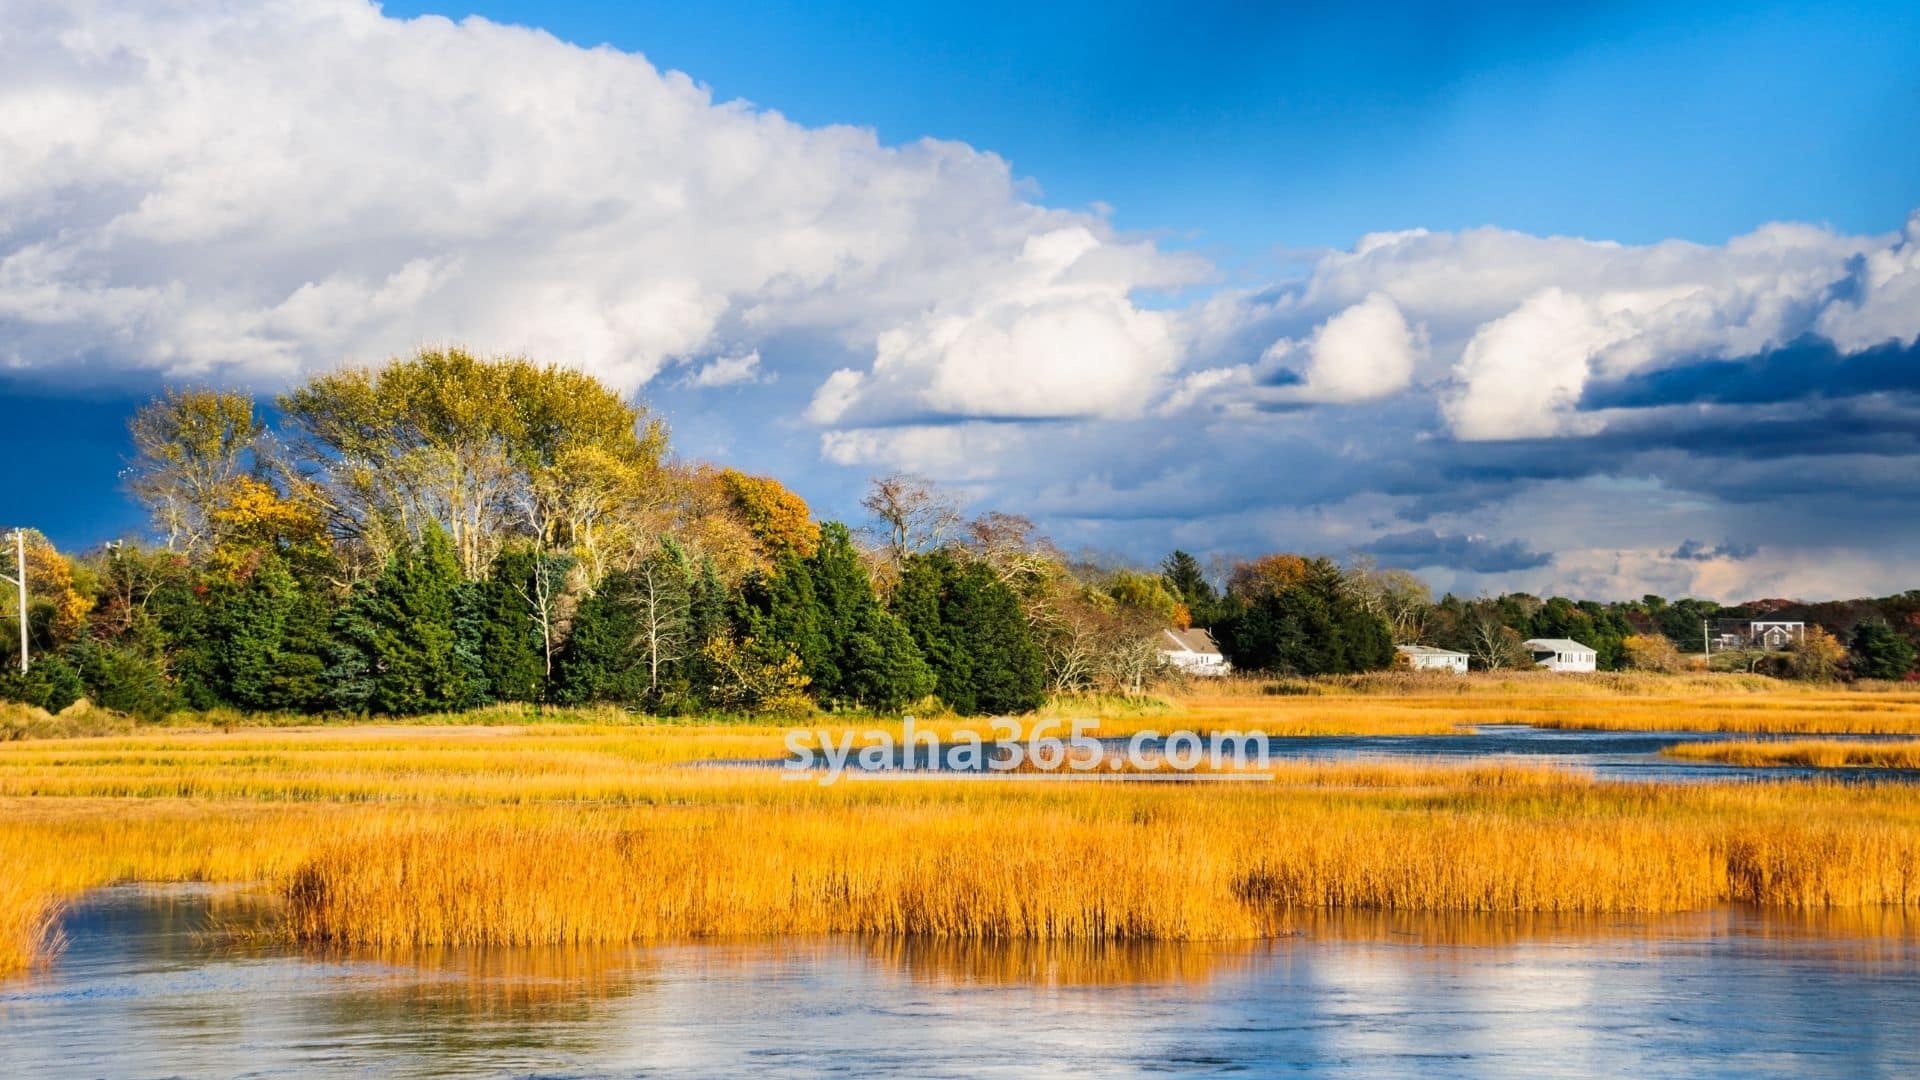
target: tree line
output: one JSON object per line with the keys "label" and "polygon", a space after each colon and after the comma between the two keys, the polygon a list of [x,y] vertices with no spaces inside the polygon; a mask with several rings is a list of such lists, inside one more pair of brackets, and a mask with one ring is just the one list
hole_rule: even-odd
{"label": "tree line", "polygon": [[[610,704],[657,713],[789,713],[816,708],[888,712],[937,704],[966,715],[1024,712],[1061,693],[1138,693],[1171,674],[1160,653],[1163,628],[1206,627],[1239,671],[1318,675],[1381,670],[1395,662],[1395,644],[1432,643],[1468,651],[1479,668],[1525,667],[1525,637],[1572,637],[1598,649],[1601,667],[1660,666],[1666,655],[1647,641],[1686,642],[1703,620],[1742,613],[1693,600],[1604,604],[1520,595],[1436,601],[1409,572],[1289,554],[1207,565],[1178,550],[1153,570],[1056,548],[1026,518],[993,511],[969,518],[935,485],[912,475],[877,477],[862,503],[863,527],[815,519],[808,504],[776,479],[673,457],[664,420],[579,371],[449,349],[318,376],[275,400],[273,424],[247,394],[171,389],[135,413],[126,486],[151,515],[152,535],[71,558],[29,533],[31,670],[0,677],[0,696],[55,709],[81,697],[138,716],[217,708],[316,714],[411,714],[505,703]],[[1895,678],[1910,670],[1920,594],[1908,594],[1837,627],[1853,644],[1825,669]]]}
{"label": "tree line", "polygon": [[964,714],[1031,710],[1049,693],[1138,692],[1160,674],[1154,638],[1176,606],[1157,576],[1068,558],[1018,516],[990,512],[968,520],[934,485],[913,476],[880,477],[863,503],[868,527],[816,520],[806,502],[775,479],[672,457],[664,420],[583,373],[517,359],[480,358],[457,349],[425,351],[382,366],[320,375],[275,400],[273,423],[247,394],[172,389],[136,412],[126,486],[151,514],[153,536],[70,558],[33,533],[29,547],[31,670],[0,679],[4,696],[56,709],[79,697],[141,716],[216,707],[297,713],[410,714],[507,702],[616,705],[655,712],[788,712],[813,708],[891,711],[932,700]]}

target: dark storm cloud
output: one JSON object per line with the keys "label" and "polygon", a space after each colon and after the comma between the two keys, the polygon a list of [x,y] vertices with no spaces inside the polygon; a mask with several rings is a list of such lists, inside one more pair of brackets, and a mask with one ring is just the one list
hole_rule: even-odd
{"label": "dark storm cloud", "polygon": [[1891,342],[1845,356],[1829,341],[1810,337],[1746,358],[1705,360],[1671,367],[1589,387],[1581,403],[1583,409],[1638,408],[1706,403],[1751,405],[1854,397],[1870,394],[1920,394],[1920,341],[1907,345]]}
{"label": "dark storm cloud", "polygon": [[1533,551],[1520,541],[1494,542],[1484,537],[1440,533],[1429,529],[1418,529],[1384,535],[1359,549],[1387,564],[1406,568],[1443,567],[1480,573],[1500,573],[1538,568],[1551,562],[1551,555]]}
{"label": "dark storm cloud", "polygon": [[1759,551],[1756,545],[1726,541],[1718,545],[1709,545],[1693,539],[1686,539],[1670,555],[1672,559],[1687,561],[1706,561],[1722,558],[1741,560],[1753,557]]}

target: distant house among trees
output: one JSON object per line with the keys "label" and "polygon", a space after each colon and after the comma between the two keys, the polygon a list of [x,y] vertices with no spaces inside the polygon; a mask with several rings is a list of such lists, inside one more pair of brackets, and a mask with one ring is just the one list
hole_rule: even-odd
{"label": "distant house among trees", "polygon": [[1414,670],[1435,670],[1465,674],[1469,669],[1469,654],[1425,645],[1398,645],[1396,650]]}
{"label": "distant house among trees", "polygon": [[1563,672],[1593,672],[1597,670],[1597,651],[1577,641],[1561,638],[1536,638],[1524,641],[1524,647],[1529,651],[1536,666],[1550,671]]}
{"label": "distant house among trees", "polygon": [[1758,649],[1773,651],[1781,650],[1804,641],[1806,636],[1806,625],[1803,621],[1771,620],[1720,619],[1716,621],[1714,633],[1709,642],[1711,651]]}
{"label": "distant house among trees", "polygon": [[1163,630],[1158,644],[1161,656],[1169,663],[1186,674],[1202,676],[1222,676],[1230,672],[1230,667],[1211,633],[1205,629],[1195,628],[1182,630],[1169,627]]}

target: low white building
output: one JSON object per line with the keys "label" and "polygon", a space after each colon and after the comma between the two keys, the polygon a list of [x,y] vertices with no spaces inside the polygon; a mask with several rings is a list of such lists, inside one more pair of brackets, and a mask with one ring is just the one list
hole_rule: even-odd
{"label": "low white building", "polygon": [[1400,645],[1395,647],[1399,654],[1407,658],[1409,665],[1415,670],[1434,670],[1464,673],[1469,669],[1469,654],[1423,645]]}
{"label": "low white building", "polygon": [[1552,671],[1567,672],[1593,672],[1597,670],[1597,651],[1572,639],[1529,639],[1523,644],[1531,653],[1536,666]]}
{"label": "low white building", "polygon": [[1187,674],[1201,676],[1222,676],[1229,673],[1230,667],[1211,634],[1205,629],[1194,628],[1185,630],[1166,628],[1162,633],[1158,643],[1160,653],[1165,660]]}

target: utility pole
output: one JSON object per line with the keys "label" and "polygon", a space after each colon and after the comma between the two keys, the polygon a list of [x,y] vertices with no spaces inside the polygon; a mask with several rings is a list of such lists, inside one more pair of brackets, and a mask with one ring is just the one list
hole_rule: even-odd
{"label": "utility pole", "polygon": [[24,528],[15,528],[12,533],[15,546],[17,576],[11,577],[0,575],[0,579],[15,586],[18,594],[19,642],[19,669],[22,674],[27,673],[29,664],[28,579]]}
{"label": "utility pole", "polygon": [[1711,640],[1708,629],[1708,621],[1704,618],[1702,621],[1703,645],[1703,650],[1705,654],[1710,656],[1711,652]]}

